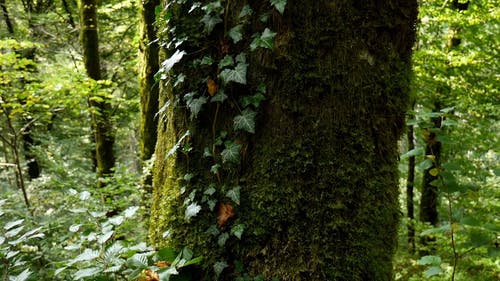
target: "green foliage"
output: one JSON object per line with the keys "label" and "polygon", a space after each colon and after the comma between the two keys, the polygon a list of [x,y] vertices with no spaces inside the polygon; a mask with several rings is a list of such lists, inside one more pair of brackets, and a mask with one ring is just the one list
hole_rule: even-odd
{"label": "green foliage", "polygon": [[[418,140],[416,148],[403,154],[402,161],[414,155],[417,161],[417,171],[420,176],[435,163],[432,153],[426,153],[424,139],[431,133],[436,134],[443,147],[443,154],[439,166],[427,172],[439,179],[431,183],[439,189],[439,207],[440,221],[435,227],[407,221],[415,226],[421,240],[431,240],[428,245],[418,245],[417,252],[428,253],[432,255],[419,258],[399,253],[396,268],[402,269],[395,280],[420,280],[428,278],[432,280],[497,280],[499,275],[497,253],[499,221],[497,215],[499,206],[494,201],[500,194],[498,189],[499,179],[497,172],[499,163],[497,135],[500,131],[498,124],[499,109],[498,105],[499,83],[495,73],[499,72],[500,66],[497,59],[498,41],[493,34],[498,32],[498,1],[482,1],[468,2],[467,9],[458,10],[453,1],[429,1],[421,3],[417,48],[414,54],[414,87],[416,105],[412,120],[407,122],[414,127]],[[439,120],[441,125],[436,129],[432,118]],[[418,176],[416,186],[420,186],[421,182]],[[435,108],[436,101],[442,108]]]}

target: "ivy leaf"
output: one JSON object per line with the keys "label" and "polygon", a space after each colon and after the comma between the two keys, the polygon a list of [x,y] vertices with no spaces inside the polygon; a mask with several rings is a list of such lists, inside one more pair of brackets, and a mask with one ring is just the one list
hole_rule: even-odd
{"label": "ivy leaf", "polygon": [[256,94],[252,96],[246,96],[242,98],[242,103],[243,107],[246,107],[251,104],[252,105],[256,108],[259,107],[260,103],[265,100],[265,96],[263,94],[259,93]]}
{"label": "ivy leaf", "polygon": [[201,61],[200,64],[203,65],[212,65],[214,61],[213,60],[210,56],[204,56]]}
{"label": "ivy leaf", "polygon": [[240,160],[240,156],[239,154],[241,146],[241,145],[235,143],[230,141],[229,141],[225,143],[225,148],[221,153],[223,163],[231,163],[238,164]]}
{"label": "ivy leaf", "polygon": [[241,18],[251,15],[253,12],[253,11],[249,5],[248,4],[244,6],[241,11],[238,17]]}
{"label": "ivy leaf", "polygon": [[223,69],[224,67],[231,66],[234,64],[234,61],[232,57],[233,56],[227,55],[219,62],[218,67],[219,69]]}
{"label": "ivy leaf", "polygon": [[283,14],[284,12],[287,1],[288,0],[270,0],[271,4],[277,9],[280,14]]}
{"label": "ivy leaf", "polygon": [[213,186],[209,186],[204,192],[204,194],[209,195],[213,195],[216,191],[216,190]]}
{"label": "ivy leaf", "polygon": [[236,56],[236,61],[239,63],[246,63],[246,54],[243,52],[242,52]]}
{"label": "ivy leaf", "polygon": [[223,247],[228,239],[229,239],[229,234],[227,232],[223,232],[225,233],[220,234],[218,238],[218,242],[217,242],[220,247]]}
{"label": "ivy leaf", "polygon": [[224,261],[218,261],[220,262],[216,262],[213,267],[216,275],[216,279],[218,279],[218,278],[224,269],[228,267],[228,264]]}
{"label": "ivy leaf", "polygon": [[268,28],[266,28],[260,36],[257,34],[250,46],[251,50],[253,51],[259,47],[271,49],[273,48],[274,38],[275,37],[277,33],[272,31]]}
{"label": "ivy leaf", "polygon": [[225,101],[228,97],[221,88],[211,99],[211,102],[219,102],[221,103]]}
{"label": "ivy leaf", "polygon": [[237,186],[227,192],[225,196],[229,198],[238,205],[240,204],[240,191],[241,187],[239,186]]}
{"label": "ivy leaf", "polygon": [[198,114],[201,110],[202,106],[208,101],[208,98],[203,96],[202,97],[193,99],[188,102],[187,105],[191,112],[191,119],[196,118]]}
{"label": "ivy leaf", "polygon": [[192,217],[196,216],[199,212],[201,210],[201,206],[199,205],[195,202],[194,202],[187,206],[187,207],[185,211],[185,219],[188,220]]}
{"label": "ivy leaf", "polygon": [[166,72],[170,71],[170,70],[175,64],[179,62],[186,53],[185,51],[181,51],[177,50],[170,58],[166,60],[162,63],[162,67],[161,71],[165,73]]}
{"label": "ivy leaf", "polygon": [[245,228],[245,225],[243,224],[239,224],[234,226],[233,226],[231,230],[231,234],[235,236],[239,239],[241,239],[243,233]]}
{"label": "ivy leaf", "polygon": [[242,130],[246,131],[250,133],[255,133],[255,118],[257,113],[252,110],[247,108],[248,109],[243,110],[241,114],[233,118],[233,126],[235,130]]}
{"label": "ivy leaf", "polygon": [[239,24],[230,29],[228,33],[229,36],[229,38],[230,36],[234,43],[236,43],[242,40],[243,38],[242,31],[243,25]]}
{"label": "ivy leaf", "polygon": [[202,24],[203,22],[205,26],[205,33],[206,31],[209,35],[212,32],[215,26],[223,21],[219,15],[217,15],[213,16],[209,14],[205,14],[203,18],[201,20]]}
{"label": "ivy leaf", "polygon": [[244,63],[238,63],[238,65],[234,68],[236,69],[225,69],[220,73],[220,77],[222,80],[224,84],[226,84],[231,81],[242,84],[246,84],[246,77],[248,64]]}

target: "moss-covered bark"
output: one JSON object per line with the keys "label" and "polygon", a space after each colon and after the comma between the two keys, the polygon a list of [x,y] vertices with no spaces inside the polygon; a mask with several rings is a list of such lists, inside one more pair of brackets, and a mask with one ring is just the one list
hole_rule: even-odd
{"label": "moss-covered bark", "polygon": [[141,39],[139,47],[140,53],[139,71],[140,77],[141,116],[141,156],[142,160],[150,159],[154,151],[157,135],[157,118],[155,118],[158,111],[158,95],[159,89],[158,85],[153,76],[158,72],[159,66],[159,62],[158,53],[159,47],[157,42],[156,29],[154,25],[155,21],[155,7],[159,5],[159,0],[149,0],[147,1],[141,1],[140,10],[140,37]]}
{"label": "moss-covered bark", "polygon": [[[182,44],[188,56],[173,68],[161,90],[161,103],[170,102],[159,129],[154,178],[154,199],[151,223],[151,238],[158,245],[188,246],[206,257],[199,280],[216,280],[212,265],[223,260],[228,264],[220,279],[232,280],[244,270],[252,275],[262,274],[268,279],[275,277],[284,280],[392,280],[392,257],[396,244],[396,233],[399,214],[396,164],[398,139],[404,127],[404,116],[409,100],[410,55],[414,37],[414,24],[417,12],[416,1],[346,1],[288,0],[284,15],[273,9],[266,24],[258,18],[272,9],[268,0],[222,2],[225,8],[224,23],[218,24],[207,39],[197,34]],[[252,23],[245,27],[245,32],[250,35],[267,28],[277,32],[272,50],[260,48],[253,52],[247,51],[249,66],[246,85],[232,85],[225,89],[230,101],[220,105],[215,102],[206,103],[196,119],[191,117],[180,96],[196,88],[203,89],[208,78],[219,77],[213,67],[193,67],[187,62],[208,55],[219,60],[229,53],[238,53],[253,40],[249,37],[234,45],[225,35],[226,31],[237,23],[241,8],[248,3],[253,10]],[[233,130],[233,117],[240,112],[239,99],[254,94],[261,81],[267,86],[266,99],[258,111],[255,135]],[[201,33],[195,11],[188,17],[184,16],[190,8],[171,4],[169,24],[175,26],[176,37]],[[235,165],[224,164],[217,174],[210,171],[212,165],[220,161],[219,153],[225,146],[216,144],[222,130],[228,132],[224,140],[231,139],[240,146],[240,163]],[[221,207],[229,204],[234,207],[235,216],[215,229]],[[222,237],[238,224],[246,225],[241,240],[231,236],[222,248],[219,244]],[[194,200],[202,206],[201,212],[189,220],[185,219],[186,204]],[[216,207],[212,210],[204,203],[209,187],[215,187]],[[224,195],[234,186],[240,186],[240,205]],[[180,73],[184,74],[190,82],[174,88]],[[174,154],[171,148],[177,144],[181,147]]]}
{"label": "moss-covered bark", "polygon": [[[97,93],[89,98],[89,105],[91,109],[92,117],[92,128],[96,147],[95,154],[95,158],[97,167],[98,177],[104,177],[112,174],[115,161],[113,149],[114,141],[114,131],[111,119],[111,108],[109,98],[103,95]],[[89,78],[97,81],[102,79],[101,74],[100,66],[99,47],[96,10],[97,10],[96,0],[82,0],[80,5],[81,31],[81,41],[83,49],[83,58],[86,71]]]}

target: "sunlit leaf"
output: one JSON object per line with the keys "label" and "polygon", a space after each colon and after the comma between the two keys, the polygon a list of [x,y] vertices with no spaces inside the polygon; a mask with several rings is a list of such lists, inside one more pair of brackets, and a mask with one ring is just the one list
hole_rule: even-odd
{"label": "sunlit leaf", "polygon": [[138,209],[139,211],[139,206],[132,206],[128,208],[124,211],[124,216],[125,218],[129,218],[133,217],[135,213],[136,213]]}
{"label": "sunlit leaf", "polygon": [[442,261],[440,257],[438,256],[428,255],[420,258],[419,263],[421,265],[432,265],[436,266],[440,265]]}
{"label": "sunlit leaf", "polygon": [[199,205],[195,202],[194,202],[187,206],[187,207],[185,211],[185,219],[189,220],[191,218],[197,215],[201,209],[201,206]]}
{"label": "sunlit leaf", "polygon": [[433,276],[438,275],[442,273],[442,269],[438,266],[431,266],[426,270],[425,275],[428,279],[429,278]]}
{"label": "sunlit leaf", "polygon": [[171,70],[174,65],[179,62],[186,53],[185,51],[176,50],[176,51],[169,59],[165,60],[162,64],[162,70],[163,72],[167,72]]}
{"label": "sunlit leaf", "polygon": [[87,268],[79,270],[73,275],[74,280],[78,280],[93,276],[97,274],[101,273],[102,269],[98,267],[90,267],[92,268]]}
{"label": "sunlit leaf", "polygon": [[3,229],[7,231],[12,228],[21,224],[24,222],[24,219],[20,219],[20,220],[11,221],[6,223],[3,228]]}
{"label": "sunlit leaf", "polygon": [[18,275],[16,276],[10,276],[10,281],[24,281],[28,279],[31,274],[31,271],[27,268]]}

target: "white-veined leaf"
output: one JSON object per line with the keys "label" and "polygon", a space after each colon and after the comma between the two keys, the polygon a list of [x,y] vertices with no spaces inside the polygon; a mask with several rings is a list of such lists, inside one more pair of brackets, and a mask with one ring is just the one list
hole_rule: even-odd
{"label": "white-veined leaf", "polygon": [[203,96],[199,98],[194,98],[187,102],[187,105],[190,110],[191,114],[191,119],[192,119],[196,118],[198,114],[201,110],[203,105],[208,101],[208,98],[204,96]]}
{"label": "white-veined leaf", "polygon": [[255,133],[255,118],[257,114],[257,113],[252,110],[247,108],[247,109],[243,110],[240,115],[234,117],[233,122],[233,126],[235,130],[242,130],[246,131],[250,133]]}
{"label": "white-veined leaf", "polygon": [[72,265],[78,262],[84,261],[88,261],[96,259],[98,256],[99,258],[99,251],[86,248],[83,253],[82,253],[73,259],[68,262],[68,266]]}
{"label": "white-veined leaf", "polygon": [[254,39],[250,45],[250,49],[253,51],[258,48],[260,47],[269,49],[273,49],[274,39],[277,33],[272,31],[268,28],[266,28],[260,36],[257,34]]}
{"label": "white-veined leaf", "polygon": [[107,242],[112,236],[114,233],[114,231],[112,230],[107,232],[106,232],[101,235],[99,235],[97,240],[99,244],[103,244]]}
{"label": "white-veined leaf", "polygon": [[237,144],[233,142],[226,142],[225,144],[225,148],[221,153],[223,163],[233,163],[238,164],[240,160],[240,156],[239,154],[241,146],[242,145]]}
{"label": "white-veined leaf", "polygon": [[241,63],[238,63],[234,69],[224,69],[219,75],[222,80],[223,84],[226,84],[232,81],[238,83],[242,84],[246,84],[246,80],[247,70],[248,64],[240,62]]}
{"label": "white-veined leaf", "polygon": [[241,187],[239,186],[237,186],[227,192],[225,196],[229,198],[238,205],[240,204],[240,191]]}

